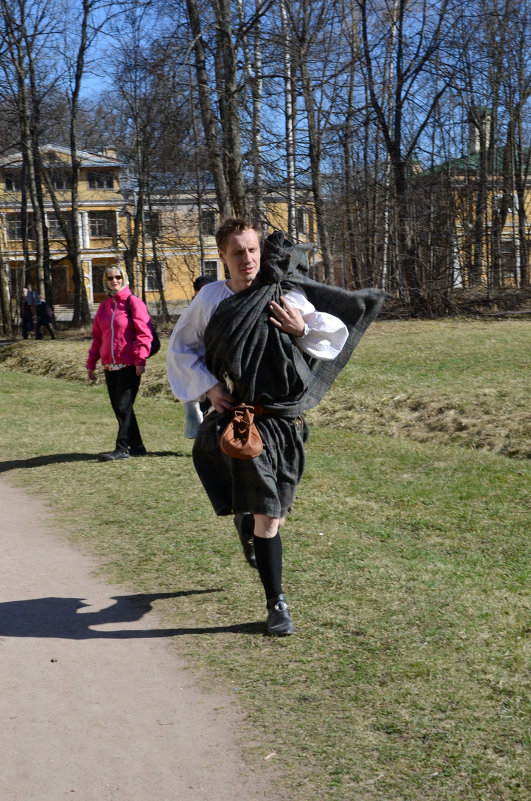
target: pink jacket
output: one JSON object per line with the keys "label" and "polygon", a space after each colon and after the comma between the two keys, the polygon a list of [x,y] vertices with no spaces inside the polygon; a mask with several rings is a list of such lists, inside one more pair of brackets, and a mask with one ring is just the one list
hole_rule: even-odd
{"label": "pink jacket", "polygon": [[[106,298],[100,305],[94,319],[92,333],[93,340],[88,354],[86,369],[95,369],[98,359],[101,359],[103,365],[111,364],[144,365],[150,351],[152,335],[149,325],[150,317],[144,302],[132,294],[127,285],[114,296]],[[134,327],[128,314],[126,301],[129,296]]]}

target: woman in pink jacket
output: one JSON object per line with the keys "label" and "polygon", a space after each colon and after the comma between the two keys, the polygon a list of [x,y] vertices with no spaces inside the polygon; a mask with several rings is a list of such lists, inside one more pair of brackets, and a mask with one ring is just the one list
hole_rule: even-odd
{"label": "woman in pink jacket", "polygon": [[130,292],[126,273],[120,265],[106,268],[103,276],[104,290],[108,296],[99,307],[94,320],[92,334],[93,339],[86,364],[89,381],[94,381],[97,362],[100,358],[105,371],[105,377],[110,400],[119,425],[115,451],[100,454],[99,461],[112,461],[126,459],[130,456],[144,456],[146,452],[138,426],[133,406],[150,351],[152,336],[149,324],[150,318],[145,303]]}

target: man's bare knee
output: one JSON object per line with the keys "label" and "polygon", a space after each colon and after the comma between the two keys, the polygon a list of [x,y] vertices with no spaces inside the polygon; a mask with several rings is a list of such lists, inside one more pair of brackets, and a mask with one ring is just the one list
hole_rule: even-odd
{"label": "man's bare knee", "polygon": [[254,515],[255,521],[254,533],[256,537],[267,538],[274,538],[278,532],[279,527],[285,522],[285,518],[276,518],[265,515],[256,514]]}

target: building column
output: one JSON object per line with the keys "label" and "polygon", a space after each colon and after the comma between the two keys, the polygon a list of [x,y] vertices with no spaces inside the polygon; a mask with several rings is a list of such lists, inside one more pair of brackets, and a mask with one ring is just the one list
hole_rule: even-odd
{"label": "building column", "polygon": [[80,238],[82,245],[82,249],[90,249],[90,239],[88,219],[88,211],[83,211],[79,213],[79,220]]}
{"label": "building column", "polygon": [[86,260],[82,262],[82,270],[86,286],[88,299],[90,303],[94,303],[93,283],[92,264],[92,260]]}

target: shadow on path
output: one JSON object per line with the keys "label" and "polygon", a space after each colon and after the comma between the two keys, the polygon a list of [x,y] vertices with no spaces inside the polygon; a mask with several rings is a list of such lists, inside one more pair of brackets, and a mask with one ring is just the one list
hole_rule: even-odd
{"label": "shadow on path", "polygon": [[[61,454],[53,454],[37,456],[25,459],[11,460],[0,461],[0,473],[15,469],[40,467],[55,464],[97,460],[99,453],[65,453]],[[152,457],[180,457],[191,458],[191,454],[177,451],[150,451],[147,455],[140,458],[144,459]]]}
{"label": "shadow on path", "polygon": [[144,629],[96,631],[92,627],[107,624],[120,624],[140,621],[152,608],[153,602],[161,599],[174,598],[223,591],[219,589],[207,589],[165,593],[113,596],[114,604],[96,612],[81,611],[91,606],[82,599],[51,597],[4,602],[0,604],[0,637],[12,637],[59,638],[76,640],[97,639],[123,639],[169,637],[187,634],[231,633],[251,634],[264,633],[264,622],[253,622],[214,627],[168,628],[148,628]]}

